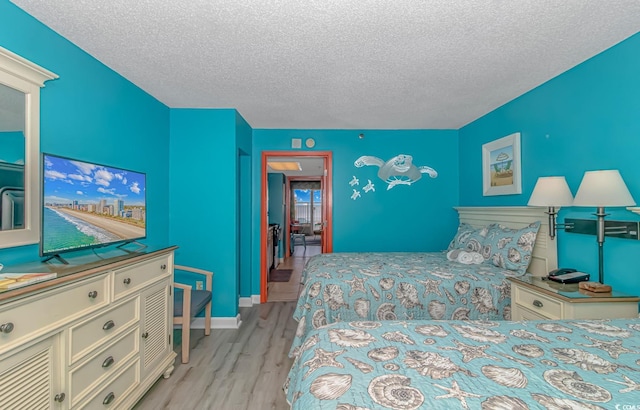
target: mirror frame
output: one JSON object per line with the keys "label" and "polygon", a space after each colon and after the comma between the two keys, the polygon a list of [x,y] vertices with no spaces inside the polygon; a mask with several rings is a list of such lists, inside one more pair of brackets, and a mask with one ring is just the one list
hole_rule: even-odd
{"label": "mirror frame", "polygon": [[14,230],[0,231],[0,248],[6,248],[36,243],[40,242],[40,226],[41,222],[40,209],[40,129],[40,88],[44,87],[44,82],[48,80],[57,79],[58,75],[39,66],[0,46],[0,83],[25,94],[25,153],[24,176],[25,193],[24,228]]}

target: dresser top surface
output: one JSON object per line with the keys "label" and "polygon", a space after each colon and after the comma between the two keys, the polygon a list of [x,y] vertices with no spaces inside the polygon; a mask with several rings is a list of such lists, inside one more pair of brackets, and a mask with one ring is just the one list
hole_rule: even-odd
{"label": "dresser top surface", "polygon": [[146,260],[176,250],[176,246],[149,248],[133,252],[120,249],[104,249],[97,252],[80,252],[72,254],[65,254],[64,258],[67,264],[53,259],[47,262],[36,261],[13,265],[4,267],[0,274],[10,273],[15,274],[50,273],[55,273],[55,277],[42,281],[11,289],[0,289],[0,303],[10,299],[27,296],[61,284],[66,283],[101,272],[107,269],[112,269]]}

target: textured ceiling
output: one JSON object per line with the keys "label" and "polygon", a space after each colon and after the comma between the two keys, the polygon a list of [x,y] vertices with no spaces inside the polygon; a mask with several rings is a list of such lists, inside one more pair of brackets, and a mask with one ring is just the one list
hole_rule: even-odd
{"label": "textured ceiling", "polygon": [[12,0],[17,5],[170,107],[237,108],[253,128],[457,129],[639,31],[640,27],[640,0],[342,0],[308,1],[290,0],[250,1],[224,0]]}

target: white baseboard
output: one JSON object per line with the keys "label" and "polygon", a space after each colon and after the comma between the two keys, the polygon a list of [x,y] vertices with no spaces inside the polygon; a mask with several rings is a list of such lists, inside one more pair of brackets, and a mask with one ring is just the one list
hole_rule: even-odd
{"label": "white baseboard", "polygon": [[239,307],[251,307],[253,306],[261,303],[260,299],[260,295],[252,295],[249,297],[243,297],[239,298]]}
{"label": "white baseboard", "polygon": [[[242,322],[240,314],[235,317],[211,317],[211,329],[240,329]],[[191,329],[204,329],[204,318],[200,317],[194,319],[191,323]],[[179,324],[177,327],[180,328]]]}

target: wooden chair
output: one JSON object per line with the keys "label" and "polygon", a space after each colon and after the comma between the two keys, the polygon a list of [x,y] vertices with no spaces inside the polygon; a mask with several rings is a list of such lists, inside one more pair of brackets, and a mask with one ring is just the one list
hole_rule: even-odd
{"label": "wooden chair", "polygon": [[200,312],[204,310],[205,316],[204,330],[206,336],[210,335],[211,324],[212,286],[213,272],[181,265],[174,265],[174,270],[184,271],[199,274],[205,276],[205,285],[203,290],[198,290],[194,289],[190,286],[174,282],[174,316],[173,323],[182,325],[182,363],[189,363],[191,321]]}

